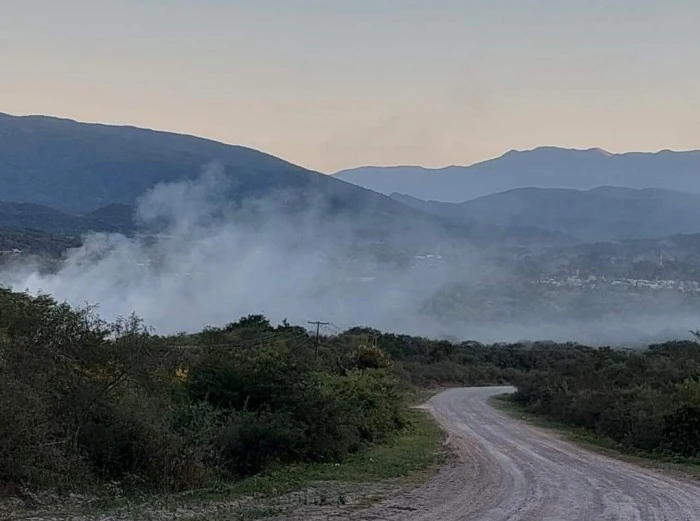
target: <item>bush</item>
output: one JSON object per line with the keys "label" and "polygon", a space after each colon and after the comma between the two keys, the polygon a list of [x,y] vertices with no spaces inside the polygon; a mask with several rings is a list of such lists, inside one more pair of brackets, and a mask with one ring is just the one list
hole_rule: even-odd
{"label": "bush", "polygon": [[201,358],[192,369],[187,386],[190,397],[197,402],[207,403],[219,409],[228,418],[217,443],[218,461],[229,474],[248,475],[259,471],[269,464],[309,461],[337,461],[371,444],[388,439],[403,426],[401,396],[395,383],[384,370],[366,369],[340,370],[336,372],[316,370],[316,364],[303,354],[284,347],[269,347],[261,349],[253,348],[212,353]]}
{"label": "bush", "polygon": [[700,405],[690,404],[684,404],[673,412],[664,418],[664,443],[667,450],[683,456],[696,459],[700,458]]}
{"label": "bush", "polygon": [[352,354],[352,367],[359,369],[384,369],[390,367],[390,358],[386,353],[376,346],[366,346],[362,345]]}
{"label": "bush", "polygon": [[513,380],[517,387],[516,399],[530,410],[569,424],[585,428],[616,441],[622,446],[630,449],[688,457],[700,457],[700,387],[693,378],[699,371],[700,350],[696,344],[685,342],[670,342],[635,352],[627,352],[602,349],[575,348],[567,352],[563,350],[546,368],[520,374]]}
{"label": "bush", "polygon": [[177,491],[204,485],[214,477],[207,467],[212,453],[217,417],[213,411],[205,411],[197,424],[193,423],[194,407],[188,404],[178,407],[174,403],[137,393],[124,393],[117,403],[101,403],[87,418],[81,430],[79,443],[86,458],[102,479],[140,485],[156,489]]}
{"label": "bush", "polygon": [[271,463],[290,463],[304,460],[308,451],[308,441],[306,437],[307,427],[298,421],[288,412],[249,412],[241,411],[231,414],[216,441],[217,464],[231,475],[248,476],[259,472]]}
{"label": "bush", "polygon": [[216,351],[203,356],[191,370],[187,385],[188,393],[193,400],[206,402],[217,408],[225,410],[256,410],[269,409],[274,411],[288,407],[290,403],[298,399],[300,385],[311,370],[311,366],[285,347],[268,346],[263,348],[242,348],[238,350],[226,350]]}
{"label": "bush", "polygon": [[174,427],[174,420],[182,411],[175,399],[173,376],[175,357],[166,357],[160,340],[150,335],[138,318],[133,316],[108,325],[89,310],[73,310],[44,296],[34,298],[0,290],[0,326],[3,342],[0,351],[0,481],[57,487],[82,488],[98,484],[104,479],[137,482],[160,488],[181,489],[200,483],[206,474],[202,468],[202,444],[191,440]]}

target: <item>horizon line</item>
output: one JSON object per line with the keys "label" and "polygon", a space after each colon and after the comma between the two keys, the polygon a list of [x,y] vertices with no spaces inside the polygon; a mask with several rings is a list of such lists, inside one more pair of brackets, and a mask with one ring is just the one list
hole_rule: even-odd
{"label": "horizon line", "polygon": [[636,154],[656,155],[663,153],[687,153],[700,152],[700,148],[680,149],[662,148],[650,150],[629,150],[621,152],[612,152],[600,146],[581,148],[547,144],[522,149],[514,148],[505,151],[501,154],[467,164],[449,164],[441,166],[428,166],[420,164],[364,164],[344,168],[330,172],[308,167],[282,157],[273,152],[256,148],[240,143],[231,143],[215,138],[181,131],[142,126],[131,123],[121,123],[81,120],[74,117],[35,113],[15,114],[0,111],[0,116],[15,118],[43,118],[70,122],[78,124],[137,129],[161,133],[166,133],[206,140],[227,146],[240,147],[266,154],[308,170],[329,176],[333,176],[350,171],[369,168],[382,169],[415,168],[431,171],[445,170],[452,168],[468,168],[500,159],[512,154],[524,154],[548,149],[552,150],[574,152],[595,152],[607,157],[615,157]]}

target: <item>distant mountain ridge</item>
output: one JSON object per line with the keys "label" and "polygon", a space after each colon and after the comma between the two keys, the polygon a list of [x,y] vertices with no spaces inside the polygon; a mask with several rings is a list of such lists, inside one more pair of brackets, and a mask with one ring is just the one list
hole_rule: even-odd
{"label": "distant mountain ridge", "polygon": [[357,210],[372,207],[377,211],[398,212],[403,208],[390,199],[322,174],[308,170],[268,154],[241,146],[229,145],[198,137],[132,127],[85,123],[45,116],[13,116],[0,113],[0,200],[40,204],[71,214],[85,214],[112,204],[134,206],[140,197],[155,185],[166,182],[190,181],[199,178],[206,165],[215,164],[222,166],[232,198],[264,197],[274,191],[295,190],[301,194],[331,202],[340,209]]}
{"label": "distant mountain ridge", "polygon": [[[112,203],[133,204],[139,196],[158,183],[196,178],[208,163],[216,161],[236,168],[231,174],[247,184],[247,190],[261,189],[285,175],[287,183],[310,183],[314,181],[312,173],[282,160],[255,150],[215,142],[207,139],[131,127],[81,123],[72,120],[41,116],[13,116],[0,114],[0,200],[38,203],[72,213],[85,213]],[[256,179],[263,173],[266,179]]]}
{"label": "distant mountain ridge", "polygon": [[637,189],[604,186],[589,190],[526,188],[492,194],[462,203],[448,203],[422,200],[402,194],[392,194],[393,198],[418,210],[438,216],[456,223],[463,221],[488,223],[499,226],[515,226],[530,227],[565,234],[586,242],[622,239],[647,239],[680,234],[700,233],[700,195],[660,189]]}
{"label": "distant mountain ridge", "polygon": [[[388,196],[342,181],[353,172],[329,176],[305,169],[263,152],[191,136],[130,127],[89,124],[43,116],[18,117],[0,114],[0,226],[13,229],[32,229],[60,235],[79,235],[91,230],[133,232],[135,208],[143,194],[158,184],[198,180],[206,164],[220,164],[225,176],[220,199],[226,203],[275,196],[273,209],[285,217],[310,211],[321,223],[335,217],[359,236],[381,241],[390,234],[399,243],[420,241],[449,243],[476,240],[481,242],[523,244],[654,237],[700,231],[700,196],[661,189],[634,191],[624,186],[597,188],[610,178],[625,176],[635,182],[677,185],[700,194],[700,152],[677,152],[611,154],[599,149],[571,150],[546,147],[526,152],[510,152],[499,158],[468,167],[451,167],[434,171],[411,167],[378,170],[393,172],[394,181],[380,172],[376,178],[389,188],[395,181],[407,181],[428,195]],[[517,188],[480,199],[461,195],[462,191],[477,192],[535,180],[541,184],[593,184],[589,193],[566,189]],[[446,205],[428,201],[430,191],[443,193],[463,204]]]}
{"label": "distant mountain ridge", "polygon": [[334,177],[384,194],[401,193],[422,199],[457,203],[494,193],[520,188],[562,188],[588,190],[601,186],[617,186],[631,188],[660,188],[700,194],[700,150],[678,152],[667,150],[653,153],[637,152],[614,154],[598,148],[582,150],[553,147],[540,147],[529,151],[511,151],[497,158],[466,166],[456,166],[434,169],[415,166],[377,167],[369,166],[337,172]]}
{"label": "distant mountain ridge", "polygon": [[[129,223],[132,211],[142,196],[158,184],[198,180],[208,164],[220,165],[225,180],[218,195],[222,201],[232,203],[275,196],[275,209],[286,215],[295,212],[312,212],[320,219],[333,215],[348,220],[361,217],[365,225],[385,230],[409,226],[434,232],[439,223],[431,216],[424,215],[389,198],[320,173],[311,171],[265,153],[245,147],[225,144],[202,138],[127,126],[109,126],[43,116],[13,116],[0,113],[0,200],[10,203],[28,203],[45,206],[73,217],[84,216],[71,229],[80,230],[86,220],[120,228]],[[0,225],[15,226],[15,217]],[[57,216],[59,222],[68,223],[69,217]],[[47,215],[47,209],[37,209],[37,215]],[[50,223],[40,229],[53,232]]]}
{"label": "distant mountain ridge", "polygon": [[381,241],[390,235],[395,243],[444,242],[493,239],[523,242],[558,240],[557,234],[514,226],[503,229],[464,222],[446,225],[441,218],[421,212],[388,197],[323,174],[305,169],[260,151],[190,136],[132,127],[84,123],[45,116],[13,116],[0,114],[0,201],[4,201],[4,211],[0,204],[0,226],[16,229],[35,229],[58,234],[81,234],[88,230],[109,231],[129,231],[133,226],[134,209],[143,195],[158,184],[197,180],[206,166],[213,163],[221,165],[225,181],[218,196],[225,203],[272,197],[266,208],[286,218],[296,213],[313,215],[320,222],[336,219],[357,236]]}

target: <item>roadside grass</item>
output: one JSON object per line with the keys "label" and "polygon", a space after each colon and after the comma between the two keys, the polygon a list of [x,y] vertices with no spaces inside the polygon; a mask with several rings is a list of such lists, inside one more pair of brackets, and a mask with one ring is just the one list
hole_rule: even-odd
{"label": "roadside grass", "polygon": [[544,417],[528,410],[512,398],[513,394],[504,394],[491,398],[491,405],[517,419],[537,427],[557,432],[578,445],[589,450],[642,467],[654,470],[659,470],[682,477],[700,480],[700,461],[677,457],[672,457],[662,454],[629,449],[609,437],[599,435],[587,429],[573,426]]}
{"label": "roadside grass", "polygon": [[436,387],[424,388],[413,388],[405,392],[405,402],[412,408],[416,408],[426,403],[434,396],[450,388],[445,386],[434,386]]}
{"label": "roadside grass", "polygon": [[389,444],[378,445],[341,463],[323,463],[281,466],[270,469],[257,476],[207,489],[164,495],[131,494],[125,497],[98,500],[82,513],[90,519],[128,519],[132,520],[179,519],[251,520],[277,515],[303,505],[364,506],[388,496],[404,486],[416,486],[427,480],[445,460],[447,453],[443,448],[444,433],[425,411],[411,409],[407,414],[411,424]]}

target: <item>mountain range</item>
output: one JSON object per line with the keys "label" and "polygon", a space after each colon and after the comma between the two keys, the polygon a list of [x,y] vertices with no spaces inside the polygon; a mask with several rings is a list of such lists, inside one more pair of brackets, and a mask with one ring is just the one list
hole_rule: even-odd
{"label": "mountain range", "polygon": [[258,199],[269,200],[268,209],[286,217],[298,214],[313,215],[318,222],[337,221],[354,234],[377,240],[391,236],[398,243],[432,242],[456,238],[460,240],[499,237],[505,240],[550,241],[550,233],[513,226],[502,229],[468,222],[447,223],[438,216],[424,213],[383,195],[323,174],[305,169],[265,153],[239,146],[228,145],[197,137],[132,127],[91,124],[44,116],[13,116],[0,114],[0,202],[0,226],[31,229],[58,234],[81,234],[88,230],[129,232],[137,226],[132,215],[144,194],[161,183],[195,182],[209,165],[215,164],[223,173],[223,182],[218,185],[217,201],[233,204]]}
{"label": "mountain range", "polygon": [[668,235],[696,233],[700,231],[700,195],[661,189],[636,189],[620,187],[599,187],[591,190],[524,188],[489,195],[461,203],[448,203],[433,201],[426,201],[403,194],[392,194],[392,198],[423,212],[442,217],[454,223],[476,221],[501,226],[514,226],[531,227],[567,235],[586,242],[626,239],[639,239],[663,237]]}
{"label": "mountain range", "polygon": [[52,232],[80,233],[87,228],[108,231],[134,226],[130,218],[141,197],[156,185],[175,182],[195,182],[211,164],[223,171],[223,182],[217,187],[219,200],[232,203],[274,197],[276,209],[285,213],[312,213],[319,219],[335,218],[385,230],[409,227],[434,232],[441,226],[438,220],[395,201],[390,198],[320,173],[311,171],[253,149],[225,144],[201,138],[132,127],[91,124],[44,116],[13,116],[0,113],[0,200],[6,203],[0,210],[0,226],[22,226]]}
{"label": "mountain range", "polygon": [[337,196],[337,201],[345,207],[366,203],[396,205],[367,191],[315,172],[310,171],[259,151],[239,146],[228,145],[197,137],[131,127],[81,123],[71,120],[42,116],[15,116],[0,114],[0,200],[41,204],[69,213],[84,214],[114,203],[134,205],[145,192],[159,183],[192,180],[200,176],[205,166],[215,163],[222,167],[230,184],[235,187],[235,195],[241,197],[266,195],[274,188],[297,189],[306,194]]}
{"label": "mountain range", "polygon": [[642,189],[647,188],[660,188],[695,193],[700,193],[700,150],[680,152],[666,150],[654,153],[636,152],[613,154],[601,149],[576,150],[553,147],[542,147],[527,151],[511,151],[497,158],[468,166],[451,166],[443,168],[431,169],[415,166],[375,167],[370,166],[336,172],[333,177],[385,194],[399,193],[427,200],[458,203],[495,193],[521,188],[563,188],[588,190],[601,186],[616,186]]}
{"label": "mountain range", "polygon": [[579,241],[653,238],[700,231],[700,152],[675,152],[611,154],[599,149],[573,150],[545,147],[525,152],[510,152],[499,158],[469,167],[451,167],[434,171],[417,167],[367,168],[345,171],[332,177],[300,167],[262,152],[196,137],[137,128],[84,123],[43,116],[18,117],[0,114],[0,227],[7,229],[30,229],[58,235],[80,235],[90,230],[131,233],[136,229],[135,210],[144,194],[160,183],[196,181],[208,165],[218,164],[225,180],[218,186],[220,200],[228,203],[272,196],[270,208],[284,217],[311,212],[319,222],[339,222],[354,235],[382,241],[390,235],[396,243],[441,243],[567,244]]}

